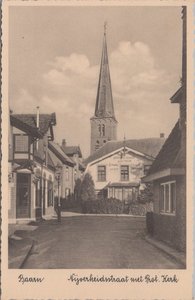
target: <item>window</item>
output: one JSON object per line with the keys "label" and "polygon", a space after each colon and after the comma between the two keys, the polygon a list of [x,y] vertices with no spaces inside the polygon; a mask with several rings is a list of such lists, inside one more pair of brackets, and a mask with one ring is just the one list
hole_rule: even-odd
{"label": "window", "polygon": [[50,181],[48,181],[47,190],[47,195],[48,207],[53,205],[53,183]]}
{"label": "window", "polygon": [[99,140],[96,141],[95,150],[99,149],[100,145],[100,144]]}
{"label": "window", "polygon": [[65,191],[65,198],[67,199],[70,195],[70,188],[66,188]]}
{"label": "window", "polygon": [[106,181],[106,166],[98,166],[98,181]]}
{"label": "window", "polygon": [[66,172],[65,173],[66,175],[65,176],[67,182],[69,179],[69,169],[70,168],[66,167]]}
{"label": "window", "polygon": [[105,125],[103,123],[102,128],[102,135],[105,136]]}
{"label": "window", "polygon": [[144,175],[147,175],[148,172],[151,166],[152,165],[144,165]]}
{"label": "window", "polygon": [[26,135],[15,135],[14,138],[15,152],[17,152],[24,153],[29,151],[29,137]]}
{"label": "window", "polygon": [[121,168],[121,181],[128,181],[129,179],[129,166],[122,165]]}
{"label": "window", "polygon": [[105,136],[105,124],[101,124],[103,125],[99,124],[98,127],[99,136],[102,137],[100,136]]}
{"label": "window", "polygon": [[176,210],[176,183],[175,181],[171,181],[171,182],[162,183],[160,186],[160,212],[165,213],[169,213],[174,214]]}

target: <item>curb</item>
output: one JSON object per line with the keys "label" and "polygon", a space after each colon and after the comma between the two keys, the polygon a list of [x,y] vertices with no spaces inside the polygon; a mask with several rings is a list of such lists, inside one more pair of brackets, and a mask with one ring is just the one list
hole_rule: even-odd
{"label": "curb", "polygon": [[24,258],[19,267],[19,269],[22,269],[28,258],[29,257],[32,250],[34,246],[35,242],[36,241],[32,240],[32,244],[24,257]]}
{"label": "curb", "polygon": [[174,249],[169,246],[165,245],[163,245],[161,241],[154,240],[154,239],[148,236],[145,236],[144,238],[147,242],[155,247],[173,259],[178,263],[184,268],[186,268],[186,260],[184,255],[177,252],[178,251]]}
{"label": "curb", "polygon": [[7,268],[12,269],[22,269],[28,258],[29,257],[32,250],[34,246],[35,242],[34,240],[31,240],[28,245],[27,245],[25,250],[23,254],[19,256],[13,257],[9,257],[9,267]]}

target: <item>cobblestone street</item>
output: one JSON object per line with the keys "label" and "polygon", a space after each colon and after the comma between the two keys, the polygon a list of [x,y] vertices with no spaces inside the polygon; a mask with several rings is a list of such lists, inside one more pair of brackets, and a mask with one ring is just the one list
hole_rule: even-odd
{"label": "cobblestone street", "polygon": [[[119,268],[128,269],[177,269],[182,267],[168,256],[144,240],[145,228],[145,218],[106,216],[74,216],[63,218],[61,224],[58,224],[56,220],[52,220],[41,223],[37,229],[30,233],[30,238],[35,239],[35,244],[23,268],[29,269],[33,268],[64,269],[105,269]],[[20,232],[24,237],[28,233]]]}

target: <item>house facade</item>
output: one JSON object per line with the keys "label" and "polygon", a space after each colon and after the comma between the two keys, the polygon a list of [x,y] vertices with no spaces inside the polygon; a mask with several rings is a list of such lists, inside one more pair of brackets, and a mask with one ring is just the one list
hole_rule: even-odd
{"label": "house facade", "polygon": [[65,155],[69,157],[70,160],[74,162],[74,173],[73,188],[74,190],[75,182],[76,180],[82,178],[83,174],[85,170],[85,167],[83,163],[83,158],[81,150],[79,146],[68,146],[65,139],[63,139],[62,142],[61,148],[65,154]]}
{"label": "house facade", "polygon": [[141,183],[141,179],[150,167],[161,147],[164,142],[164,138],[150,138],[150,139],[118,141],[111,141],[106,143],[106,144],[85,160],[86,168],[86,172],[90,173],[93,179],[97,196],[102,197],[115,198],[127,202],[136,201],[141,190],[145,188],[145,185]]}
{"label": "house facade", "polygon": [[[53,162],[54,162],[55,166],[59,166],[60,168],[60,173],[59,192],[59,196],[64,199],[69,199],[69,197],[73,195],[74,191],[75,171],[75,167],[76,163],[64,153],[62,149],[59,144],[55,143],[54,141],[50,141],[48,146],[49,148],[49,153]],[[55,176],[54,192],[54,196],[57,197],[58,195],[58,184],[57,179]]]}
{"label": "house facade", "polygon": [[55,173],[55,167],[48,152],[48,141],[53,139],[53,127],[56,123],[56,119],[55,114],[47,115],[38,113],[37,115],[27,114],[10,114],[10,121],[9,146],[9,207],[8,214],[10,223],[23,222],[28,222],[32,220],[36,220],[42,218],[46,218],[50,216],[54,213],[53,198],[53,188]]}
{"label": "house facade", "polygon": [[182,71],[182,85],[171,98],[171,103],[175,103],[179,104],[180,110],[179,119],[166,141],[151,167],[147,175],[143,180],[145,183],[149,182],[153,182],[154,194],[154,204],[153,227],[153,234],[156,238],[166,242],[178,249],[184,251],[186,250],[186,8],[184,7],[182,12],[183,14],[183,38]]}

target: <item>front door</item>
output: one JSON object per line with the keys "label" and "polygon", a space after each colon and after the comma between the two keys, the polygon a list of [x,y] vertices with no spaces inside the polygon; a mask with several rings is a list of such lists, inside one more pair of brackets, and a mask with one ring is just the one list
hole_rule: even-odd
{"label": "front door", "polygon": [[30,214],[31,198],[31,174],[17,173],[17,187],[16,206],[16,217],[19,218],[30,218]]}

